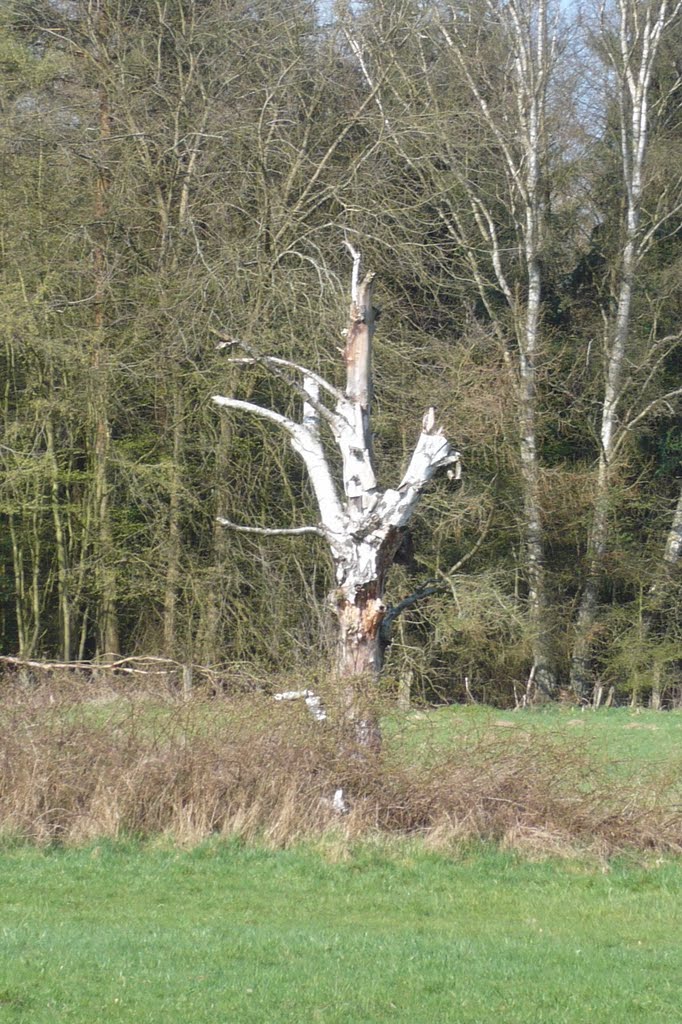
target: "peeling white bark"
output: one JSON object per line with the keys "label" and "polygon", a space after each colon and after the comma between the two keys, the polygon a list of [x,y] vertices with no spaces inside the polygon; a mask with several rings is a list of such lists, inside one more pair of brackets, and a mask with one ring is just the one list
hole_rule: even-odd
{"label": "peeling white bark", "polygon": [[[235,360],[244,364],[256,362],[286,366],[303,374],[302,389],[306,394],[300,424],[272,410],[237,399],[214,395],[213,401],[220,406],[250,413],[274,423],[289,434],[293,448],[304,460],[318,503],[321,526],[279,530],[236,525],[225,519],[218,520],[224,525],[245,531],[265,534],[322,532],[329,542],[336,567],[336,580],[346,600],[354,602],[357,592],[382,576],[379,556],[390,535],[407,526],[414,512],[421,493],[439,470],[459,463],[460,457],[435,422],[435,410],[430,407],[423,419],[422,430],[405,473],[397,488],[380,492],[376,481],[368,422],[371,383],[367,378],[370,368],[370,356],[364,353],[351,360],[349,394],[344,395],[317,374],[298,364],[272,358]],[[343,463],[344,502],[339,498],[320,438],[320,407],[334,426],[334,435]],[[358,309],[358,302],[354,298],[351,313],[352,327],[366,329],[369,317]],[[319,395],[321,389],[338,398],[335,418],[328,408],[322,406]],[[355,296],[368,292],[372,280],[369,275],[361,285],[354,285]],[[361,342],[368,349],[371,345],[371,337]],[[365,305],[371,301],[371,295],[365,295]],[[357,273],[357,263],[354,259],[354,277]]]}
{"label": "peeling white bark", "polygon": [[323,721],[327,720],[327,714],[322,701],[322,698],[309,689],[289,691],[284,691],[273,695],[273,699],[277,701],[289,701],[303,699],[312,717],[317,721]]}
{"label": "peeling white bark", "polygon": [[[336,588],[330,597],[340,628],[338,675],[353,678],[377,673],[381,660],[380,625],[387,611],[383,598],[386,577],[423,490],[441,469],[449,469],[450,475],[459,478],[460,455],[437,426],[433,407],[423,417],[422,429],[406,471],[396,488],[379,490],[375,473],[370,420],[372,389],[371,354],[375,315],[372,304],[373,273],[360,280],[360,254],[349,246],[353,257],[350,316],[345,345],[346,387],[343,393],[314,372],[292,361],[254,355],[246,345],[224,337],[224,347],[241,344],[248,356],[234,363],[263,365],[299,394],[302,400],[301,423],[256,404],[216,395],[212,400],[222,407],[248,413],[272,422],[288,434],[292,446],[305,462],[320,514],[320,526],[280,530],[246,526],[233,528],[265,534],[320,532],[326,537],[335,567]],[[372,744],[377,733],[375,725],[360,714],[355,687],[351,684],[346,705],[361,742]],[[342,466],[343,495],[339,494],[320,434],[322,422],[328,427],[337,446]],[[321,393],[335,400],[334,410],[322,402]],[[315,695],[297,694],[309,701]],[[285,694],[276,699],[294,699]],[[227,520],[220,520],[227,526],[234,526]],[[282,371],[293,371],[294,378]]]}

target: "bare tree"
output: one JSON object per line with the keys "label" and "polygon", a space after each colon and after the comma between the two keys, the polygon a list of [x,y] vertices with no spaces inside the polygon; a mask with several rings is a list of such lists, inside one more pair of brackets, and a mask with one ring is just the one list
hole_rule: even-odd
{"label": "bare tree", "polygon": [[[224,335],[221,346],[240,346],[247,354],[232,359],[242,365],[259,363],[294,390],[303,402],[300,423],[272,409],[234,398],[215,395],[213,401],[226,408],[247,412],[276,424],[289,435],[291,445],[304,462],[320,514],[319,524],[287,529],[267,529],[222,521],[226,527],[265,535],[314,534],[325,538],[334,564],[336,584],[329,600],[338,622],[337,675],[342,684],[346,719],[352,724],[359,744],[372,745],[379,741],[378,725],[368,710],[363,692],[378,674],[382,659],[381,625],[388,612],[384,597],[387,574],[401,545],[421,493],[440,469],[457,465],[447,471],[453,476],[458,475],[460,456],[437,426],[433,407],[423,417],[422,430],[403,478],[396,487],[381,491],[377,483],[372,446],[371,419],[372,383],[372,342],[377,316],[372,304],[373,272],[360,277],[361,254],[350,247],[353,258],[350,313],[344,352],[347,382],[343,392],[318,374],[291,361],[256,354],[249,345]],[[339,492],[321,431],[323,425],[327,428],[340,454],[343,498]]]}
{"label": "bare tree", "polygon": [[[505,354],[513,376],[518,404],[519,452],[523,485],[525,554],[533,651],[532,679],[539,691],[552,696],[557,688],[551,646],[545,561],[545,544],[540,494],[540,466],[537,435],[537,365],[540,354],[543,234],[545,217],[547,154],[546,115],[547,95],[556,52],[557,24],[549,25],[547,1],[511,0],[502,10],[504,33],[510,45],[512,94],[515,102],[514,140],[504,129],[468,67],[463,43],[442,29],[478,105],[483,121],[497,142],[504,157],[510,206],[525,268],[525,302],[506,274],[493,217],[483,195],[470,188],[469,198],[481,240],[489,251],[497,285],[501,288],[514,319],[516,354],[506,341]],[[488,12],[494,13],[494,4],[488,4]]]}
{"label": "bare tree", "polygon": [[[523,505],[522,530],[532,652],[529,686],[545,696],[555,695],[556,685],[546,567],[546,545],[541,504],[541,469],[538,440],[538,366],[542,357],[542,292],[547,198],[549,194],[547,109],[548,93],[556,61],[558,22],[550,13],[548,0],[511,0],[503,5],[491,0],[474,1],[456,8],[432,6],[415,31],[415,75],[405,69],[403,49],[380,44],[372,53],[349,18],[346,36],[375,101],[384,128],[412,176],[438,211],[444,251],[458,253],[449,266],[436,254],[440,273],[453,282],[469,275],[485,318],[498,341],[516,408],[516,438]],[[443,76],[452,84],[443,90]]]}
{"label": "bare tree", "polygon": [[[671,182],[653,202],[653,215],[643,218],[653,72],[663,36],[682,10],[681,2],[671,4],[666,0],[617,0],[614,20],[605,4],[601,4],[599,41],[615,84],[620,142],[620,170],[624,202],[620,250],[617,256],[612,302],[604,317],[604,375],[599,427],[599,451],[588,545],[587,577],[580,600],[571,663],[571,683],[577,695],[585,696],[592,682],[591,657],[605,557],[609,543],[610,497],[618,457],[635,426],[652,412],[681,393],[679,388],[628,410],[623,399],[633,376],[633,341],[632,308],[638,270],[665,222],[682,209],[679,197],[670,199],[676,188]],[[644,379],[647,384],[680,336],[659,338],[655,329],[647,355]],[[679,77],[670,90],[677,91]],[[659,99],[663,104],[670,96]]]}

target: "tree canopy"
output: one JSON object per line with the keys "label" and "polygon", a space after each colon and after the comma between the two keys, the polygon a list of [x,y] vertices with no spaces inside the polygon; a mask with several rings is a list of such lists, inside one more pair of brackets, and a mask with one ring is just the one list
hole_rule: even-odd
{"label": "tree canopy", "polygon": [[383,489],[404,475],[423,410],[431,405],[463,459],[464,477],[457,490],[444,481],[427,490],[412,523],[410,549],[386,584],[396,617],[386,673],[429,700],[461,700],[471,688],[482,698],[507,703],[520,694],[589,698],[595,686],[661,701],[680,690],[680,354],[682,299],[681,4],[664,0],[623,0],[579,12],[535,0],[324,3],[307,0],[166,0],[144,5],[108,0],[0,0],[0,356],[3,382],[0,445],[1,636],[4,653],[70,659],[145,652],[208,665],[254,664],[267,673],[328,657],[332,566],[323,540],[225,531],[218,518],[266,528],[318,522],[314,495],[299,459],[270,423],[216,410],[209,398],[216,393],[298,417],[301,400],[259,361],[237,368],[215,347],[219,336],[239,338],[258,353],[302,363],[339,386],[338,353],[347,316],[348,242],[376,273],[375,301],[382,317],[375,339],[373,441]]}

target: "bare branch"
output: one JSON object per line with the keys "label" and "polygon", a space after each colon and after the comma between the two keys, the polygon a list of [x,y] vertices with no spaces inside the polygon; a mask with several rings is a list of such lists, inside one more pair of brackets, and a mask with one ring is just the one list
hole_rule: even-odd
{"label": "bare branch", "polygon": [[[114,670],[118,673],[146,675],[167,675],[169,667],[180,667],[180,663],[172,659],[150,656],[128,657],[114,661],[84,661],[50,662],[11,656],[0,656],[0,663],[21,667],[34,668],[50,672],[62,670],[83,671]],[[139,661],[145,663],[150,662],[168,666],[164,669],[160,668],[156,670],[131,667],[127,663]]]}
{"label": "bare branch", "polygon": [[228,360],[235,365],[261,365],[298,394],[303,400],[304,404],[312,405],[315,410],[329,425],[338,444],[342,427],[338,414],[333,412],[319,400],[319,395],[312,395],[304,382],[300,383],[280,371],[280,367],[289,368],[316,382],[320,387],[334,397],[339,405],[345,401],[341,391],[337,389],[314,371],[288,360],[260,354],[248,343],[240,339],[233,338],[223,332],[211,328],[211,333],[222,339],[217,348],[225,348],[238,346],[248,353],[247,357],[232,357]]}
{"label": "bare branch", "polygon": [[267,419],[281,427],[289,433],[292,437],[297,435],[297,432],[301,430],[301,426],[283,415],[274,411],[246,401],[215,395],[211,400],[216,404],[224,407],[237,409],[251,413],[259,417]]}
{"label": "bare branch", "polygon": [[495,118],[491,111],[489,106],[472,75],[461,48],[446,27],[441,23],[439,28],[446,43],[453,53],[484,118],[486,123],[492,132],[503,154],[509,175],[525,203],[527,200],[526,187],[511,149],[503,135]]}
{"label": "bare branch", "polygon": [[375,89],[375,84],[372,79],[361,47],[356,39],[345,26],[343,31],[351,49],[357,59],[366,82],[370,90],[374,91],[376,103],[385,126],[390,129],[390,123],[386,115],[381,98],[380,92]]}
{"label": "bare branch", "polygon": [[669,404],[671,400],[682,395],[682,386],[652,400],[635,416],[628,422],[621,427],[621,433],[617,440],[613,442],[611,453],[611,459],[616,454],[628,435],[636,425],[661,406],[668,406],[669,411],[672,413],[672,408]]}
{"label": "bare branch", "polygon": [[306,427],[272,410],[247,402],[222,396],[213,396],[212,400],[218,405],[247,412],[275,423],[290,435],[292,446],[304,461],[314,490],[322,522],[328,533],[328,538],[340,537],[344,532],[345,520],[323,448],[317,434]]}
{"label": "bare branch", "polygon": [[294,528],[265,528],[250,526],[239,525],[223,517],[217,517],[216,520],[219,524],[235,531],[266,536],[296,535],[313,534],[327,538],[326,532],[319,526],[305,526]]}
{"label": "bare branch", "polygon": [[[343,393],[314,371],[292,361],[277,357],[267,356],[250,356],[246,357],[232,357],[228,360],[231,364],[242,365],[249,365],[264,364],[270,366],[280,366],[295,370],[305,377],[309,377],[325,391],[338,401],[343,401]],[[286,381],[294,387],[296,382]],[[223,346],[227,347],[227,343],[223,342],[219,347]],[[233,344],[241,344],[239,341]]]}
{"label": "bare branch", "polygon": [[414,592],[403,599],[396,605],[389,608],[382,624],[382,635],[385,641],[389,641],[391,625],[403,612],[414,606],[418,602],[436,594],[442,593],[451,586],[453,577],[476,553],[482,545],[487,535],[492,519],[492,511],[491,511],[473,547],[467,552],[446,572],[440,572],[441,578],[436,581],[432,580],[426,582]]}
{"label": "bare branch", "polygon": [[418,602],[435,594],[443,592],[444,587],[442,583],[435,583],[437,584],[425,585],[403,599],[396,605],[389,608],[382,623],[382,637],[387,642],[390,638],[390,632],[394,621],[405,611],[414,606]]}
{"label": "bare branch", "polygon": [[343,242],[351,254],[353,261],[353,267],[351,279],[351,296],[352,302],[357,303],[358,299],[359,277],[360,273],[361,257],[360,252],[355,249],[347,239]]}

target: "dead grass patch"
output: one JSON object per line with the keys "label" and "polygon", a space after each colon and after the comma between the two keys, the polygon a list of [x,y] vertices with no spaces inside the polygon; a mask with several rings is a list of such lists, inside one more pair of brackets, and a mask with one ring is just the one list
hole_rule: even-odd
{"label": "dead grass patch", "polygon": [[[491,840],[529,853],[591,847],[601,852],[627,849],[682,852],[682,817],[674,801],[676,779],[652,774],[650,780],[620,784],[571,738],[489,729],[443,750],[416,751],[409,762],[396,754],[402,739],[393,736],[381,754],[356,751],[333,729],[308,720],[302,708],[275,706],[266,696],[179,701],[171,695],[134,694],[105,701],[97,694],[50,689],[7,690],[0,706],[0,832],[41,842],[77,843],[127,835],[170,838],[182,844],[194,844],[211,835],[235,835],[280,846],[326,836],[342,836],[344,841],[372,835],[420,836],[432,847],[472,840]],[[343,818],[334,812],[330,798],[340,786],[351,809]]]}

